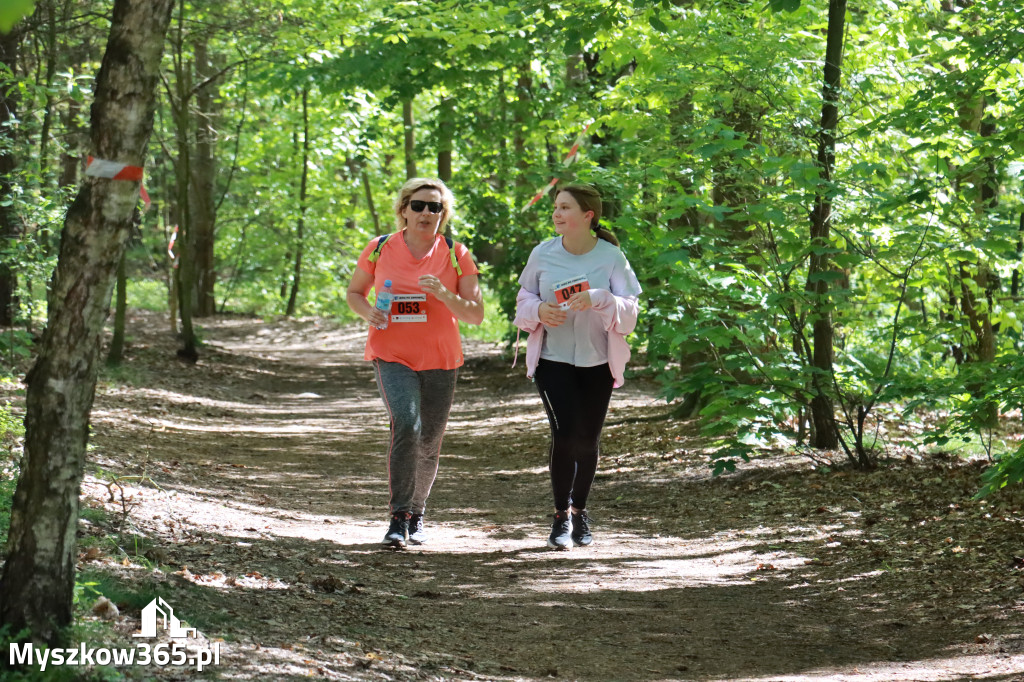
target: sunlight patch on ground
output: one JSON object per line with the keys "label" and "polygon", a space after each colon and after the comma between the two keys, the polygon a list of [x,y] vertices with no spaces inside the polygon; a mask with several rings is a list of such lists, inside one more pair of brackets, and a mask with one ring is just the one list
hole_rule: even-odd
{"label": "sunlight patch on ground", "polygon": [[[249,423],[243,425],[235,424],[221,420],[204,419],[188,420],[179,418],[174,420],[155,418],[149,418],[145,421],[159,431],[170,431],[204,433],[233,433],[238,435],[257,434],[286,438],[296,435],[313,434],[357,434],[371,431],[382,431],[387,429],[387,424],[352,420],[348,421],[340,421],[335,418],[316,421],[289,419],[274,421],[268,420],[258,425]],[[289,414],[295,414],[293,409]]]}
{"label": "sunlight patch on ground", "polygon": [[621,534],[604,536],[601,545],[530,557],[535,560],[565,557],[570,563],[565,570],[549,570],[544,575],[523,583],[521,587],[539,592],[572,593],[589,593],[607,590],[638,592],[710,585],[742,585],[768,578],[775,572],[803,566],[807,559],[782,551],[763,553],[749,549],[748,543],[683,540],[676,538],[647,539]]}
{"label": "sunlight patch on ground", "polygon": [[[489,564],[497,566],[549,564],[519,584],[519,589],[557,593],[587,593],[607,590],[637,592],[716,584],[748,584],[805,565],[806,559],[784,550],[758,550],[766,544],[761,537],[773,529],[762,527],[746,531],[718,533],[707,539],[688,539],[617,533],[604,533],[593,546],[560,552],[546,549],[547,526],[540,524],[480,524],[478,513],[475,521],[429,523],[429,544],[405,550],[417,554],[492,554]],[[231,500],[218,503],[206,500],[208,492],[197,489],[187,492],[178,489],[173,496],[188,500],[190,516],[174,520],[183,527],[240,541],[297,538],[332,542],[340,552],[378,552],[386,525],[385,518],[375,521],[342,516],[277,509],[268,504]],[[168,493],[144,488],[126,489],[127,495],[157,503],[140,505],[133,514],[159,520],[164,510],[158,499]],[[822,541],[833,529],[800,527],[782,529],[789,542]]]}
{"label": "sunlight patch on ground", "polygon": [[[275,394],[271,403],[268,398],[254,394],[253,400],[246,402],[235,400],[219,399],[158,389],[134,388],[130,391],[112,391],[107,393],[113,395],[118,393],[146,399],[160,410],[162,404],[188,407],[194,410],[201,408],[233,411],[238,415],[216,415],[216,419],[211,419],[209,415],[203,415],[202,421],[221,421],[225,418],[237,417],[248,421],[254,417],[293,417],[297,411],[307,416],[325,415],[341,424],[346,423],[341,417],[347,412],[355,412],[364,418],[366,410],[365,400],[339,400],[327,399],[313,392]],[[92,413],[99,416],[132,415],[129,409],[105,410],[97,409]],[[146,418],[144,422],[171,425],[178,423],[157,418]]]}
{"label": "sunlight patch on ground", "polygon": [[[299,643],[286,647],[248,646],[241,642],[227,647],[228,660],[217,669],[217,679],[239,680],[298,679],[302,678],[351,680],[355,669],[365,669],[381,663],[394,656],[359,649],[358,643],[349,646],[350,652],[327,652],[317,643],[310,643],[309,647]],[[389,665],[390,671],[395,672],[393,665]]]}
{"label": "sunlight patch on ground", "polygon": [[969,680],[1004,679],[1007,674],[1019,674],[1024,668],[1024,654],[1007,654],[1001,655],[986,654],[982,655],[956,655],[946,658],[939,658],[906,662],[880,662],[809,671],[804,673],[747,677],[716,678],[724,682],[815,682],[938,682],[971,679]]}
{"label": "sunlight patch on ground", "polygon": [[563,574],[553,573],[542,579],[525,582],[522,586],[533,591],[561,593],[590,593],[603,591],[642,592],[712,585],[746,585],[767,575],[767,571],[762,572],[758,567],[771,565],[773,570],[793,568],[804,564],[804,559],[792,556],[766,556],[746,551],[720,553],[709,557],[627,561],[593,565],[584,570],[577,568]]}

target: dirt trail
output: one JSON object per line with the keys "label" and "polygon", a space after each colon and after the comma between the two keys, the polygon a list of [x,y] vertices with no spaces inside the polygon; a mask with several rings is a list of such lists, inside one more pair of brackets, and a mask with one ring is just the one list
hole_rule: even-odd
{"label": "dirt trail", "polygon": [[[84,570],[117,574],[144,592],[157,593],[209,636],[224,639],[222,664],[212,673],[163,670],[160,679],[288,680],[292,679],[697,680],[1024,680],[1024,642],[1021,638],[1024,571],[1005,568],[1006,557],[965,535],[952,544],[913,550],[933,537],[900,535],[931,512],[890,506],[901,471],[873,473],[870,489],[848,477],[815,475],[800,458],[766,457],[736,476],[710,480],[700,445],[684,423],[637,421],[664,408],[648,383],[633,381],[615,395],[592,505],[596,542],[591,548],[555,553],[544,548],[550,503],[545,465],[547,426],[531,384],[491,347],[469,343],[428,515],[429,544],[402,552],[379,547],[386,526],[385,419],[370,368],[361,360],[363,331],[309,320],[269,324],[243,318],[204,322],[205,353],[195,368],[172,361],[174,347],[154,319],[135,317],[124,384],[103,383],[95,407],[92,459],[102,473],[86,479],[85,505],[109,510],[108,523],[141,533],[147,542],[83,555]],[[1010,510],[995,532],[1020,547],[1023,536],[1020,510]],[[139,627],[139,613],[128,608],[119,625],[127,637]],[[943,473],[968,499],[971,486]]]}

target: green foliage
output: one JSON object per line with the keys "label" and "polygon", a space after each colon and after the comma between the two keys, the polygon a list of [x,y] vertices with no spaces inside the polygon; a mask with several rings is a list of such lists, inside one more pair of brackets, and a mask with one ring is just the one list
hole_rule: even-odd
{"label": "green foliage", "polygon": [[135,277],[128,282],[126,291],[128,307],[156,312],[166,312],[168,308],[168,286],[166,281],[139,277]]}
{"label": "green foliage", "polygon": [[16,375],[18,365],[31,357],[34,341],[32,335],[24,329],[20,329],[12,326],[4,329],[0,329],[0,361],[5,365],[11,376]]}
{"label": "green foliage", "polygon": [[[1022,9],[1000,0],[980,0],[950,13],[939,3],[862,3],[848,12],[839,102],[839,143],[831,174],[817,160],[827,4],[792,0],[690,4],[659,1],[477,2],[360,3],[343,13],[326,13],[307,0],[259,5],[185,5],[165,75],[172,91],[202,41],[222,70],[215,80],[217,234],[214,250],[218,309],[270,316],[284,313],[297,253],[303,251],[298,314],[349,317],[343,294],[361,249],[377,234],[393,230],[390,201],[405,178],[402,103],[412,100],[417,174],[435,176],[439,154],[451,148],[456,212],[450,231],[482,261],[488,316],[483,328],[466,328],[466,335],[510,339],[518,275],[535,243],[551,236],[548,197],[524,212],[522,207],[553,178],[594,182],[609,200],[606,225],[616,232],[645,289],[641,322],[633,337],[669,402],[694,402],[720,453],[713,466],[726,472],[763,447],[791,448],[807,437],[807,408],[816,395],[831,399],[846,447],[865,449],[864,417],[883,402],[950,412],[937,438],[984,434],[993,408],[1013,409],[1007,386],[987,379],[993,368],[1006,373],[1021,350],[1020,191],[1024,177],[1021,100]],[[39,156],[42,115],[56,88],[66,102],[87,103],[97,27],[87,23],[61,34],[69,54],[85,54],[48,84],[23,77],[19,91],[29,101],[15,146],[21,160],[11,201],[26,228],[0,247],[18,271],[20,326],[40,325],[66,197],[52,190],[55,163]],[[162,102],[145,183],[159,209],[146,213],[129,250],[131,305],[165,310],[180,147],[197,145],[195,123],[178,128],[169,101]],[[814,324],[830,322],[835,334],[831,372],[814,370]],[[809,216],[817,198],[831,204],[830,238],[811,244]],[[86,154],[62,118],[50,153]],[[302,92],[308,93],[309,157],[303,169]],[[570,166],[562,158],[588,123],[579,156]],[[305,207],[297,201],[302,170],[309,174]],[[32,63],[18,73],[46,73]],[[27,335],[7,345],[25,350]]]}
{"label": "green foliage", "polygon": [[778,12],[784,11],[791,12],[795,11],[800,8],[801,0],[769,0],[769,4],[772,10]]}
{"label": "green foliage", "polygon": [[0,32],[7,34],[20,19],[31,14],[34,8],[35,0],[7,0],[0,8]]}
{"label": "green foliage", "polygon": [[77,578],[76,584],[82,588],[82,596],[89,595],[89,603],[94,602],[98,596],[103,596],[122,607],[135,611],[139,611],[160,595],[154,587],[145,583],[128,583],[116,577],[104,572],[90,569],[82,571]]}
{"label": "green foliage", "polygon": [[996,459],[995,463],[982,474],[982,487],[977,496],[979,498],[984,497],[997,492],[1009,485],[1018,485],[1024,483],[1024,445],[1020,445],[1016,451],[999,455]]}
{"label": "green foliage", "polygon": [[0,409],[0,547],[6,544],[10,522],[13,496],[16,488],[18,467],[16,461],[17,447],[20,439],[24,434],[23,422],[13,411],[9,403],[5,403]]}

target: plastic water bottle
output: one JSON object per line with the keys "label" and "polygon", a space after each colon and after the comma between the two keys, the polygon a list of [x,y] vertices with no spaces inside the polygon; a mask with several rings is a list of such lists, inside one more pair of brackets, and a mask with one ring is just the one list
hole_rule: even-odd
{"label": "plastic water bottle", "polygon": [[392,280],[385,280],[383,288],[376,292],[376,298],[375,307],[387,316],[383,324],[377,326],[378,329],[385,329],[388,327],[389,317],[393,299],[392,288]]}

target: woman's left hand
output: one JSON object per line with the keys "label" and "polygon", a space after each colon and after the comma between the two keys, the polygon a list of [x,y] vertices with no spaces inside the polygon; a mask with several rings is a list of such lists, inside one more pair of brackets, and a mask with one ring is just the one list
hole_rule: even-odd
{"label": "woman's left hand", "polygon": [[569,309],[576,311],[584,311],[594,307],[589,292],[585,290],[572,295],[567,302]]}
{"label": "woman's left hand", "polygon": [[425,293],[431,294],[443,302],[446,299],[450,299],[453,293],[445,287],[438,277],[429,274],[420,276],[418,283],[421,290]]}

